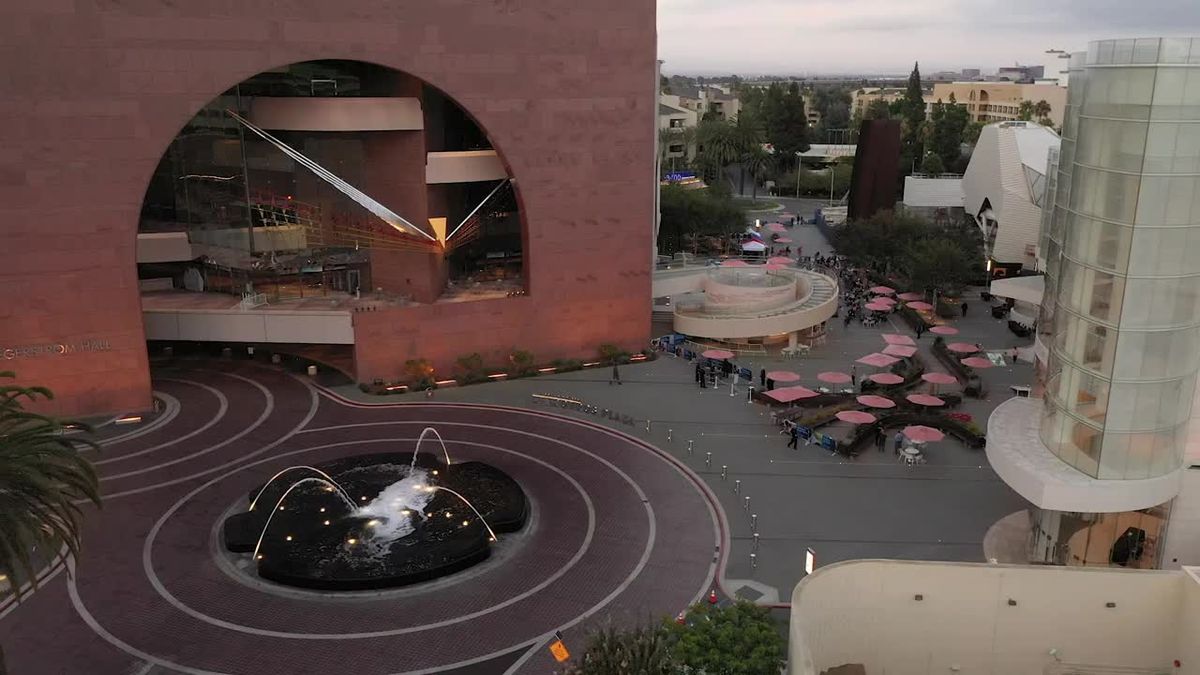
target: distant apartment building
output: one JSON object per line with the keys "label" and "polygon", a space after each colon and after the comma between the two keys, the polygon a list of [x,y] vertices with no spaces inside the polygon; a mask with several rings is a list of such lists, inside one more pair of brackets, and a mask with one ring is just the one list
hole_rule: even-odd
{"label": "distant apartment building", "polygon": [[664,98],[659,101],[673,107],[694,111],[701,120],[706,113],[711,113],[719,119],[732,120],[736,118],[741,108],[739,99],[732,92],[731,88],[727,86],[685,86],[672,84],[668,94],[663,94]]}
{"label": "distant apartment building", "polygon": [[1020,83],[1031,83],[1044,77],[1045,68],[1041,65],[1019,65],[1015,66],[998,68],[996,80],[1005,80]]}
{"label": "distant apartment building", "polygon": [[1044,100],[1050,105],[1049,119],[1056,128],[1061,128],[1067,97],[1067,88],[1049,84],[1021,84],[1009,82],[954,82],[935,84],[931,95],[925,97],[928,111],[938,99],[947,104],[952,94],[957,103],[966,105],[972,121],[985,122],[1013,121],[1018,119],[1021,103],[1026,100],[1035,103]]}
{"label": "distant apartment building", "polygon": [[696,110],[682,107],[679,95],[660,94],[658,109],[658,127],[660,132],[670,132],[662,134],[660,154],[664,166],[673,169],[683,161],[693,156],[695,152],[695,137],[686,133],[697,126],[700,115]]}
{"label": "distant apartment building", "polygon": [[981,78],[981,70],[977,68],[965,68],[961,70],[961,80],[977,80]]}

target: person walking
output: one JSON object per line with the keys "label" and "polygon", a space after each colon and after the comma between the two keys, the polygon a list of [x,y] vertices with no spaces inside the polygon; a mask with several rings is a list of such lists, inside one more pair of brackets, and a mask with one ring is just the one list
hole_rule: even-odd
{"label": "person walking", "polygon": [[609,385],[616,384],[621,385],[623,384],[621,380],[618,365],[614,362],[611,375]]}
{"label": "person walking", "polygon": [[799,437],[798,426],[793,425],[790,430],[789,435],[790,435],[790,439],[787,445],[787,448],[798,449],[798,441]]}
{"label": "person walking", "polygon": [[856,365],[852,365],[850,373],[852,386],[857,386],[857,370]]}
{"label": "person walking", "polygon": [[761,389],[766,390],[766,372],[764,367],[760,371],[760,385]]}
{"label": "person walking", "polygon": [[893,438],[894,442],[894,454],[898,457],[900,454],[900,450],[903,444],[904,436],[902,432],[898,431]]}
{"label": "person walking", "polygon": [[967,315],[968,305],[966,302],[963,302],[960,307],[962,316],[964,317]]}
{"label": "person walking", "polygon": [[883,453],[885,451],[886,441],[886,435],[883,427],[881,425],[876,428],[875,444],[879,453]]}

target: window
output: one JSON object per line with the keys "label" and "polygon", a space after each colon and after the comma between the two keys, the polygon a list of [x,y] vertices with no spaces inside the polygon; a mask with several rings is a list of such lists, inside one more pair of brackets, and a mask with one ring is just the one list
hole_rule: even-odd
{"label": "window", "polygon": [[685,120],[681,118],[671,118],[669,121],[669,128],[681,128],[684,126]]}
{"label": "window", "polygon": [[672,144],[668,146],[668,151],[671,153],[684,153],[684,144]]}

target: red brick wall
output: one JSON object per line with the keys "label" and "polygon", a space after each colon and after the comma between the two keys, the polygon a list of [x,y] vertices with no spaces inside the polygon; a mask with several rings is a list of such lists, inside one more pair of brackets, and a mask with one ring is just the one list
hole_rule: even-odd
{"label": "red brick wall", "polygon": [[58,412],[77,414],[135,409],[148,404],[149,382],[135,274],[134,242],[140,205],[154,165],[180,127],[216,94],[253,74],[288,63],[323,58],[361,59],[392,67],[429,82],[460,102],[486,129],[516,180],[528,225],[529,297],[388,311],[356,315],[358,367],[367,376],[396,373],[408,357],[444,360],[468,351],[516,346],[546,357],[592,351],[603,340],[635,347],[649,337],[649,258],[653,196],[655,9],[653,0],[595,3],[561,0],[475,2],[444,0],[399,3],[392,0],[293,0],[285,4],[271,0],[101,3],[84,0],[7,0],[0,25],[0,148],[0,347],[104,339],[112,346],[109,351],[0,359],[0,368],[17,370],[22,382],[48,385],[59,393]]}

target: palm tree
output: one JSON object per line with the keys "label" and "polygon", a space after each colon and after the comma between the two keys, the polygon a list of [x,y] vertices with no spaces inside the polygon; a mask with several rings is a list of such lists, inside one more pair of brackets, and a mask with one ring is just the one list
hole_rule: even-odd
{"label": "palm tree", "polygon": [[762,176],[772,162],[773,158],[760,144],[756,144],[749,147],[743,156],[742,161],[745,172],[750,174],[752,178],[752,200],[756,200],[757,196],[757,188],[758,178]]}
{"label": "palm tree", "polygon": [[[64,547],[74,556],[79,552],[81,511],[77,502],[88,501],[100,507],[97,476],[91,463],[79,454],[80,446],[98,448],[89,438],[90,428],[78,422],[60,420],[25,410],[24,401],[53,400],[53,394],[45,388],[0,384],[0,574],[8,578],[16,596],[20,601],[22,581],[36,587],[38,566],[56,559]],[[63,435],[67,427],[79,429],[84,433],[73,436]],[[0,380],[16,378],[13,372],[0,372]]]}
{"label": "palm tree", "polygon": [[717,178],[719,178],[720,170],[740,157],[742,153],[742,139],[736,127],[724,120],[705,120],[697,127],[696,134],[697,142],[702,146],[704,158],[701,162],[708,167],[716,169]]}
{"label": "palm tree", "polygon": [[1034,115],[1043,126],[1050,126],[1049,118],[1052,108],[1050,104],[1045,100],[1043,99],[1034,104],[1032,111]]}

